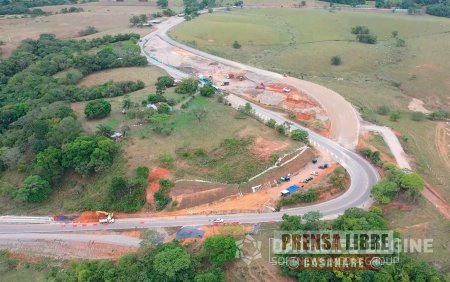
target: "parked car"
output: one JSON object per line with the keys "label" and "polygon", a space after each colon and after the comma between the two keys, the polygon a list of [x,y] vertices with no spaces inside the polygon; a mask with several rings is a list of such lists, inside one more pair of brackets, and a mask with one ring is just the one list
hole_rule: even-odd
{"label": "parked car", "polygon": [[328,164],[326,163],[323,164],[318,167],[320,169],[324,169],[328,168]]}
{"label": "parked car", "polygon": [[313,177],[310,176],[308,177],[302,182],[307,183],[311,181],[312,179],[313,181]]}
{"label": "parked car", "polygon": [[224,223],[224,219],[220,218],[217,218],[213,220],[213,223]]}
{"label": "parked car", "polygon": [[310,175],[317,176],[320,174],[316,171],[312,171],[310,174]]}

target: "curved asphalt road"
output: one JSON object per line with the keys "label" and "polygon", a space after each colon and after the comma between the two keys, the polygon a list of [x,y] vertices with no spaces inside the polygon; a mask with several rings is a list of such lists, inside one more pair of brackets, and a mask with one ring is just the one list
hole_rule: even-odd
{"label": "curved asphalt road", "polygon": [[[113,224],[104,225],[96,224],[62,224],[58,223],[20,224],[2,223],[0,220],[0,234],[9,234],[13,237],[16,233],[51,233],[65,231],[77,231],[146,228],[159,227],[187,226],[211,224],[215,217],[223,218],[227,222],[253,223],[262,222],[280,221],[283,214],[299,215],[311,211],[320,211],[325,218],[334,218],[350,207],[357,207],[366,208],[371,205],[370,189],[379,179],[379,175],[373,166],[357,154],[345,148],[338,143],[294,123],[290,128],[295,129],[304,129],[309,132],[311,143],[319,150],[326,151],[347,170],[351,178],[351,186],[343,195],[329,201],[305,207],[286,209],[280,212],[268,213],[252,213],[221,215],[200,215],[169,217],[154,217],[119,219]],[[282,114],[265,109],[252,103],[255,113],[264,119],[274,118],[279,124],[288,121]],[[177,19],[171,24],[143,38],[145,42],[154,36],[158,36],[165,40],[170,40],[165,34],[169,28],[183,20]],[[236,95],[229,95],[228,98],[235,108],[248,102]],[[146,54],[149,60],[172,73],[176,72],[180,76],[185,77],[186,75],[161,63],[155,62]]]}

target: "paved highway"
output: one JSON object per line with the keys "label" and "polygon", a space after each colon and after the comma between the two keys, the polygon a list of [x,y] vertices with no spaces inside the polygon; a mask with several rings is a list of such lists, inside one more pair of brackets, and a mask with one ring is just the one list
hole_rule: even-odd
{"label": "paved highway", "polygon": [[[0,221],[0,234],[10,234],[14,236],[19,233],[49,233],[75,231],[124,229],[202,225],[211,224],[213,219],[217,217],[223,218],[227,222],[253,223],[262,222],[280,221],[283,214],[300,215],[310,211],[320,211],[325,218],[333,218],[342,213],[350,207],[358,207],[367,208],[371,205],[370,192],[371,187],[379,180],[379,176],[375,168],[357,154],[345,148],[337,142],[304,128],[294,122],[291,129],[304,129],[309,131],[311,143],[317,149],[328,153],[347,170],[351,178],[351,186],[343,195],[329,201],[305,207],[286,209],[280,212],[268,213],[253,213],[222,215],[199,215],[168,217],[154,217],[119,219],[113,224],[102,225],[98,224],[76,224],[42,223],[31,224],[21,223],[12,224]],[[171,40],[165,35],[167,31],[176,24],[181,23],[182,19],[172,19],[169,24],[160,26],[158,30],[144,37],[140,45],[143,51],[146,43],[156,36],[166,40]],[[283,114],[271,111],[254,104],[252,104],[255,113],[264,119],[274,118],[280,124],[289,121]],[[172,75],[179,77],[186,77],[187,75],[161,62],[157,62],[145,53],[149,61],[165,69]],[[235,95],[229,95],[228,99],[234,107],[244,105],[247,101]],[[185,50],[190,50],[185,45]],[[274,74],[268,72],[268,76]],[[260,69],[261,73],[266,72]],[[354,122],[349,119],[349,123]]]}

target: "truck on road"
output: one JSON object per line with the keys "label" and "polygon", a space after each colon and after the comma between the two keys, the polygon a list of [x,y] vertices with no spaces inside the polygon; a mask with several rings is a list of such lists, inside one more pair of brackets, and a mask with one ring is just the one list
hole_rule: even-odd
{"label": "truck on road", "polygon": [[294,192],[300,189],[301,188],[297,185],[292,185],[290,186],[284,190],[281,191],[281,196],[288,196]]}

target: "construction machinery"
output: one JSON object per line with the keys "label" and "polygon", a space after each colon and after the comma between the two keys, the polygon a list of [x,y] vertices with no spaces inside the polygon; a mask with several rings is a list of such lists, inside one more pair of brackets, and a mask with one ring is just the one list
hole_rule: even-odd
{"label": "construction machinery", "polygon": [[104,211],[96,211],[97,216],[99,216],[99,217],[103,215],[105,217],[99,218],[99,223],[105,224],[108,223],[114,223],[114,215],[115,214]]}

